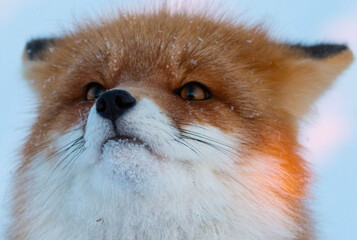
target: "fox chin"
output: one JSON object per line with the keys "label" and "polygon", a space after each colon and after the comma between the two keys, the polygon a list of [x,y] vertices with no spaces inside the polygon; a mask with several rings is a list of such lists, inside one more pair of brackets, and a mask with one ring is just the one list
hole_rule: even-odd
{"label": "fox chin", "polygon": [[7,240],[81,240],[236,239],[315,239],[314,223],[308,208],[310,171],[306,162],[299,154],[301,148],[297,140],[298,121],[306,115],[314,102],[350,64],[354,56],[346,45],[325,43],[314,45],[292,44],[273,41],[262,27],[245,26],[223,18],[203,14],[175,13],[161,9],[150,13],[118,13],[115,17],[83,23],[74,30],[57,37],[35,39],[27,43],[23,54],[24,72],[32,88],[39,97],[36,120],[21,154],[21,163],[15,175],[12,190],[12,223],[7,230]]}

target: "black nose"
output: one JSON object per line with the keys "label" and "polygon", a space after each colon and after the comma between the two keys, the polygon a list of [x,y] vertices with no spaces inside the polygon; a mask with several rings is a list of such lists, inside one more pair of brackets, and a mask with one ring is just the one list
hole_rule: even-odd
{"label": "black nose", "polygon": [[99,115],[100,115],[105,118],[115,121],[118,117],[124,113],[129,109],[135,105],[136,101],[134,97],[128,92],[123,90],[113,90],[103,93],[97,100],[96,105],[96,109]]}

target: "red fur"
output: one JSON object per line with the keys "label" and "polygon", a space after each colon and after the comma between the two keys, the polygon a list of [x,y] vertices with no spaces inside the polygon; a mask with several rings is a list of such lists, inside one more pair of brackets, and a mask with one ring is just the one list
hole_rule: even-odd
{"label": "red fur", "polygon": [[[194,121],[211,125],[226,133],[238,133],[244,136],[244,148],[238,151],[247,156],[257,152],[269,155],[279,160],[283,173],[275,178],[280,187],[272,189],[283,202],[289,207],[288,211],[304,229],[297,239],[310,239],[313,234],[309,214],[302,202],[308,197],[308,186],[310,175],[306,162],[299,156],[300,147],[297,141],[298,125],[297,121],[306,113],[313,102],[321,93],[329,87],[335,77],[348,66],[352,59],[352,53],[348,50],[325,59],[313,59],[302,52],[271,40],[261,27],[250,28],[232,23],[228,20],[182,14],[170,14],[165,11],[160,11],[156,13],[120,16],[117,18],[84,24],[56,41],[52,51],[43,52],[42,61],[30,62],[25,58],[28,63],[27,78],[34,80],[33,87],[41,97],[37,120],[23,152],[23,162],[17,174],[23,175],[36,152],[49,146],[45,139],[54,132],[63,133],[86,117],[93,102],[84,102],[85,86],[90,82],[98,82],[108,89],[119,87],[128,91],[138,99],[146,97],[154,100],[179,128],[181,124]],[[191,81],[197,81],[211,89],[213,96],[210,100],[198,102],[188,102],[173,94],[173,90]],[[21,181],[17,181],[15,201],[17,206],[27,201],[22,196],[25,190]],[[12,226],[12,231],[19,231],[12,239],[27,239],[20,226]],[[15,219],[21,219],[24,213],[15,207],[13,212]],[[29,220],[21,223],[32,225]]]}

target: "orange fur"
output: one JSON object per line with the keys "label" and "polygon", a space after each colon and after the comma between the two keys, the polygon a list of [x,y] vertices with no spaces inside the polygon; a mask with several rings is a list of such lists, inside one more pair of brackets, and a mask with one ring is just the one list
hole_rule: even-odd
{"label": "orange fur", "polygon": [[[304,229],[296,239],[310,239],[314,233],[308,211],[302,202],[308,198],[308,186],[310,175],[306,162],[299,156],[300,147],[297,141],[298,126],[297,121],[306,113],[313,102],[352,61],[352,53],[348,50],[325,59],[313,59],[302,52],[271,40],[260,27],[250,28],[235,24],[223,19],[215,19],[197,15],[193,16],[185,14],[170,14],[165,11],[160,11],[156,13],[120,15],[116,19],[86,24],[56,40],[52,50],[44,53],[40,62],[28,62],[26,76],[33,81],[32,85],[41,97],[38,113],[38,117],[23,151],[23,162],[18,172],[19,176],[25,173],[35,154],[48,146],[47,137],[54,132],[64,133],[80,121],[86,118],[93,103],[84,101],[84,88],[90,82],[97,82],[109,89],[118,88],[126,90],[138,99],[146,97],[154,99],[156,104],[166,113],[179,128],[187,123],[196,122],[216,127],[225,133],[238,133],[244,136],[243,143],[245,148],[239,149],[242,155],[250,156],[256,153],[262,153],[278,159],[277,167],[282,169],[281,174],[274,176],[276,187],[264,182],[265,176],[250,176],[262,181],[288,207],[287,211]],[[213,98],[207,101],[195,102],[184,101],[172,91],[190,81],[197,81],[207,86],[213,92]],[[16,204],[24,204],[27,200],[22,197],[25,190],[21,181],[17,181],[15,198]],[[16,220],[23,217],[23,213],[15,208],[13,213]],[[11,239],[26,239],[25,234],[20,231]],[[22,227],[17,225],[12,231]],[[30,221],[21,223],[31,225]]]}

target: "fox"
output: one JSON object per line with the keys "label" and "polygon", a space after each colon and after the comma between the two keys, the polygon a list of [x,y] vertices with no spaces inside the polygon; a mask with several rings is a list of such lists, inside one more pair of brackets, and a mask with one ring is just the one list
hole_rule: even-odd
{"label": "fox", "polygon": [[224,17],[184,12],[170,12],[166,8],[151,12],[118,12],[114,17],[82,22],[74,29],[54,37],[33,39],[26,44],[23,55],[24,76],[38,97],[37,116],[21,152],[21,160],[13,180],[11,203],[11,221],[7,230],[7,240],[115,240],[244,239],[304,240],[317,239],[313,216],[307,202],[310,198],[311,169],[301,153],[303,149],[298,142],[299,123],[309,112],[315,101],[330,88],[334,81],[353,61],[353,55],[346,44],[327,43],[307,44],[275,41],[263,26],[248,26]]}

